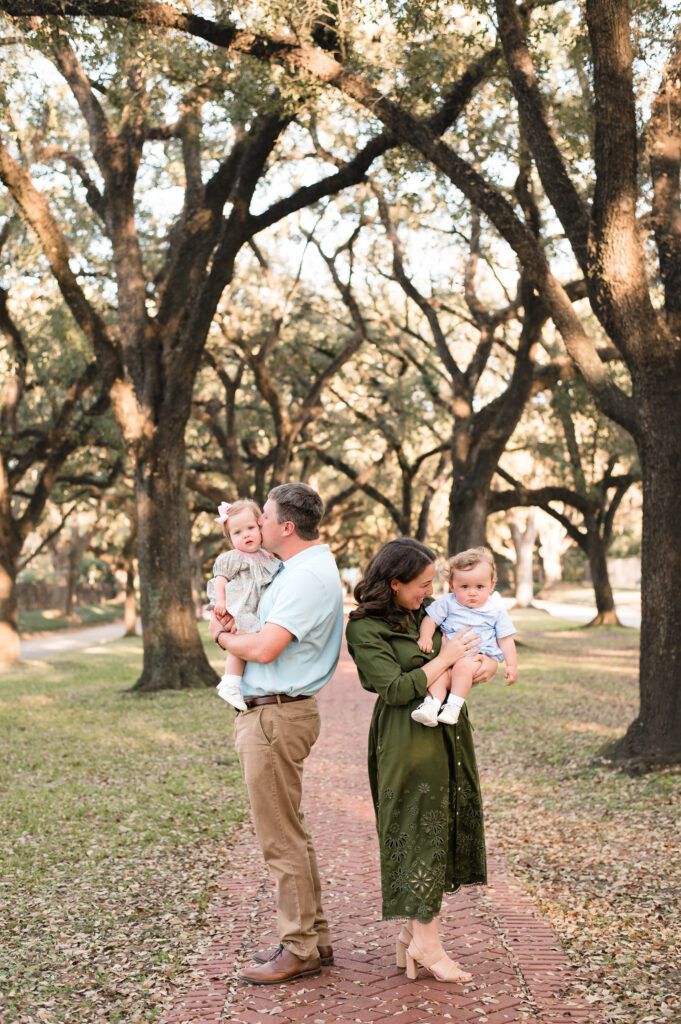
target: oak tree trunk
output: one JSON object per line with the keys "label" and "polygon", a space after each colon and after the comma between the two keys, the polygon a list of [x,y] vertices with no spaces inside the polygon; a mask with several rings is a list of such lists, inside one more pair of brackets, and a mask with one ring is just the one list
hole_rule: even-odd
{"label": "oak tree trunk", "polygon": [[586,524],[589,531],[587,542],[587,551],[597,611],[595,618],[588,623],[589,626],[602,625],[620,625],[616,610],[607,564],[607,543],[600,535],[597,524]]}
{"label": "oak tree trunk", "polygon": [[533,556],[538,530],[536,510],[530,509],[523,527],[508,514],[507,519],[516,555],[515,570],[515,607],[524,608],[532,606],[534,594],[533,583]]}
{"label": "oak tree trunk", "polygon": [[13,664],[19,661],[20,652],[18,626],[18,612],[16,592],[16,581],[21,543],[17,535],[11,507],[11,493],[4,460],[0,459],[0,664]]}
{"label": "oak tree trunk", "polygon": [[20,653],[18,626],[18,614],[16,594],[16,579],[17,571],[16,560],[11,553],[3,543],[0,547],[0,664],[13,664],[18,662]]}
{"label": "oak tree trunk", "polygon": [[449,534],[448,538],[449,554],[451,555],[471,547],[486,545],[486,525],[488,514],[489,481],[485,481],[482,485],[475,486],[462,479],[454,477],[450,494]]}
{"label": "oak tree trunk", "polygon": [[137,459],[136,480],[139,572],[141,584],[140,606],[144,644],[143,672],[133,689],[144,691],[175,689],[216,685],[218,677],[208,662],[198,633],[191,587],[190,532],[184,481],[185,450],[181,432],[172,437],[158,426],[146,451]]}
{"label": "oak tree trunk", "polygon": [[126,566],[126,582],[124,612],[125,636],[136,636],[137,611],[137,603],[135,589],[135,568],[133,558],[128,558]]}
{"label": "oak tree trunk", "polygon": [[643,487],[641,600],[642,609],[640,679],[640,711],[616,749],[618,754],[647,763],[678,763],[681,759],[681,604],[678,599],[681,569],[681,475],[679,464],[681,449],[681,373],[662,369],[658,374],[650,373],[635,392],[644,426],[639,447]]}

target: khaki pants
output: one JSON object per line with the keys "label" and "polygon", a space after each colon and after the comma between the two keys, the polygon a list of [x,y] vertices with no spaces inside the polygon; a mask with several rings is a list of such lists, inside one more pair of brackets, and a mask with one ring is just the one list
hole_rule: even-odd
{"label": "khaki pants", "polygon": [[319,734],[320,720],[316,698],[298,701],[263,705],[238,713],[235,724],[235,743],[249,795],[256,834],[266,862],[277,882],[277,919],[279,939],[289,951],[304,959],[316,956],[316,946],[330,944],[329,926],[321,908],[321,888],[316,858],[311,838],[306,828],[301,806],[304,762]]}

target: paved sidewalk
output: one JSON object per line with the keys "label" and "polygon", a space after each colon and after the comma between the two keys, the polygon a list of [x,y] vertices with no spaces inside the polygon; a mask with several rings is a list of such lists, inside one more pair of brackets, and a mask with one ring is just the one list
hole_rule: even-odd
{"label": "paved sidewalk", "polygon": [[[93,626],[78,630],[57,630],[52,633],[20,641],[20,661],[47,659],[54,655],[71,650],[106,644],[123,638],[125,634],[125,623],[120,620],[114,622]],[[140,625],[138,620],[138,634],[140,629]]]}
{"label": "paved sidewalk", "polygon": [[317,850],[324,888],[324,905],[332,926],[335,964],[315,977],[280,986],[251,986],[235,979],[237,966],[250,962],[251,952],[275,944],[274,891],[250,827],[245,827],[229,856],[230,866],[210,911],[221,937],[192,966],[192,988],[178,995],[163,1024],[321,1024],[386,1021],[396,1024],[474,1024],[597,1024],[595,1009],[570,994],[573,974],[555,936],[497,856],[490,857],[490,884],[484,888],[470,888],[445,897],[441,922],[446,949],[474,976],[469,985],[443,984],[422,970],[414,983],[395,967],[394,948],[397,922],[381,922],[377,843],[365,765],[366,734],[374,698],[360,688],[352,663],[345,652],[336,675],[320,696],[323,732],[306,767],[305,814]]}

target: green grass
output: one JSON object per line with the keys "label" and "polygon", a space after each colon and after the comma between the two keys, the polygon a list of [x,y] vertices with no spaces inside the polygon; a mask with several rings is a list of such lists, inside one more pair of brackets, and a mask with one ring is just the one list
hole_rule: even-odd
{"label": "green grass", "polygon": [[124,613],[124,605],[119,601],[110,601],[99,604],[75,606],[71,616],[67,617],[53,609],[42,609],[19,611],[18,626],[19,632],[22,636],[53,631],[91,626],[121,620]]}
{"label": "green grass", "polygon": [[139,696],[125,692],[138,676],[141,664],[141,641],[129,638],[103,647],[96,653],[70,652],[44,668],[24,667],[0,675],[0,741],[4,752],[0,792],[3,825],[0,841],[2,943],[0,947],[0,985],[9,1022],[41,1020],[49,1024],[156,1021],[173,977],[199,942],[204,911],[224,866],[229,844],[243,816],[246,802],[231,738],[233,713],[210,689]]}
{"label": "green grass", "polygon": [[471,707],[486,810],[486,828],[490,846],[507,858],[515,874],[521,878],[555,928],[577,968],[586,997],[591,998],[606,1021],[636,1023],[680,1019],[678,962],[681,957],[681,934],[678,928],[678,897],[681,892],[680,824],[681,820],[681,772],[664,768],[641,776],[631,776],[603,756],[607,745],[621,736],[638,711],[638,631],[613,627],[585,629],[534,610],[512,612],[520,636],[518,684],[508,689],[501,680],[473,693]]}

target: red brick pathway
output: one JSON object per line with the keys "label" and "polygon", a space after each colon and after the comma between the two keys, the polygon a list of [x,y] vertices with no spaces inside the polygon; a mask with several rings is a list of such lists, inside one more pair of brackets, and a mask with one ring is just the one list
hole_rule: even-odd
{"label": "red brick pathway", "polygon": [[276,943],[273,887],[250,827],[246,827],[229,855],[230,866],[211,910],[222,939],[202,954],[191,975],[199,984],[178,997],[162,1024],[322,1024],[385,1021],[401,1024],[558,1024],[597,1023],[594,1009],[570,994],[573,972],[554,934],[498,857],[490,856],[490,885],[444,897],[441,926],[445,946],[474,977],[467,985],[439,983],[422,970],[414,983],[395,967],[394,945],[397,923],[380,921],[380,887],[377,844],[365,764],[366,736],[374,698],[360,688],[353,665],[344,651],[337,674],[321,695],[322,734],[306,766],[305,807],[307,823],[315,842],[324,888],[324,906],[332,926],[335,963],[319,976],[280,986],[252,986],[236,980],[238,965],[248,963],[253,951]]}

